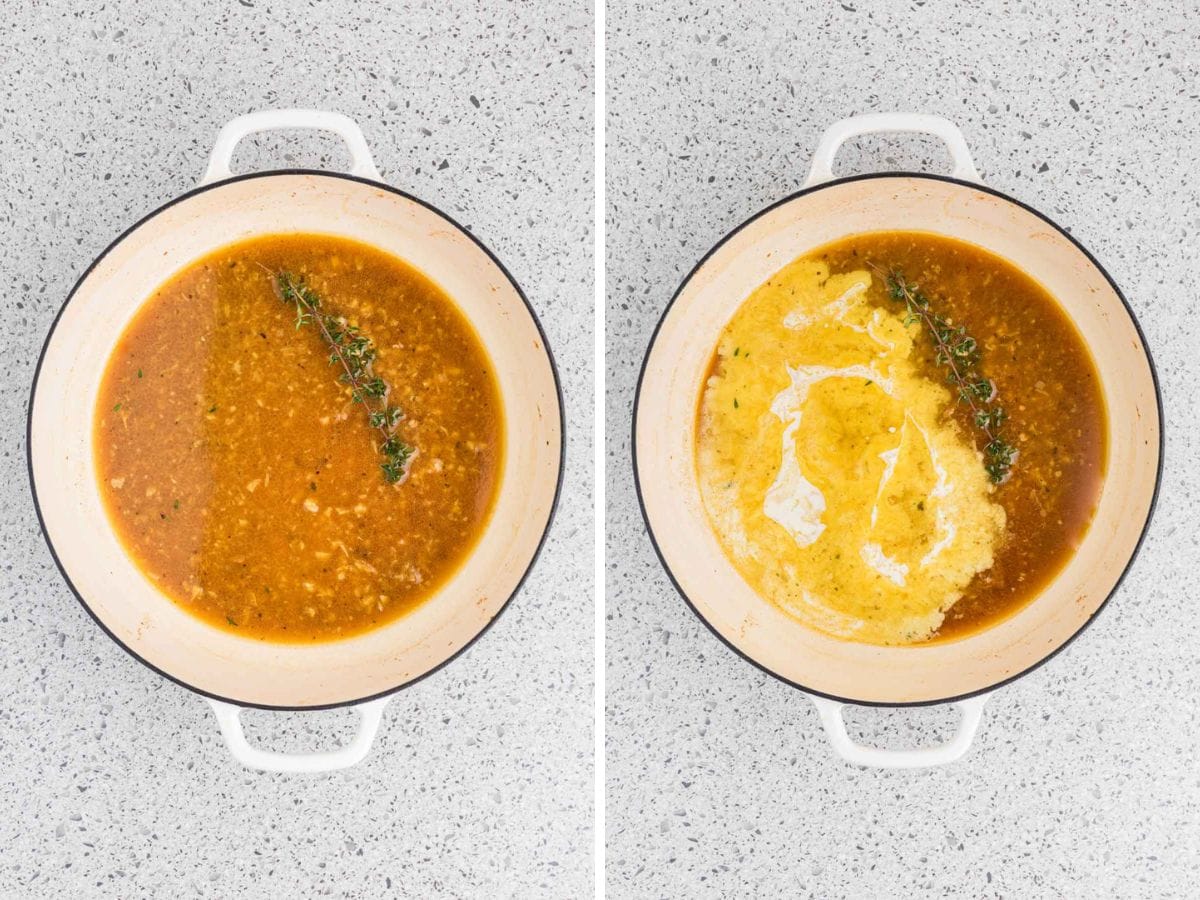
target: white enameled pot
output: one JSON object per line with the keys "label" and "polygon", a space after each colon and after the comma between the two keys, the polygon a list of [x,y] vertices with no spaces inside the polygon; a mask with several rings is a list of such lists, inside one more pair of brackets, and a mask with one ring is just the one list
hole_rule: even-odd
{"label": "white enameled pot", "polygon": [[[248,767],[277,771],[321,771],[353,765],[368,752],[389,696],[452,660],[487,628],[519,588],[544,539],[558,494],[563,450],[561,399],[552,358],[535,315],[510,275],[480,242],[437,209],[382,183],[360,129],[344,115],[306,110],[275,110],[239,117],[220,132],[201,186],[155,211],[120,236],[81,277],[52,326],[33,383],[27,448],[34,496],[48,544],[66,580],[97,623],[128,652],[154,670],[209,698],[232,754]],[[131,317],[159,285],[191,262],[232,241],[281,232],[312,232],[356,239],[405,259],[444,289],[473,324],[497,373],[508,437],[495,508],[477,546],[457,573],[426,603],[391,624],[351,639],[310,646],[253,641],[211,626],[185,612],[156,590],[123,550],[106,517],[96,479],[91,442],[96,397],[109,354]],[[355,706],[362,714],[355,739],[336,751],[306,754],[273,753],[248,744],[238,715],[246,706],[292,710]],[[275,129],[315,129],[334,132],[346,141],[353,163],[349,175],[305,170],[272,171],[232,177],[229,168],[235,145],[248,134]]]}
{"label": "white enameled pot", "polygon": [[[685,279],[662,318],[649,347],[638,388],[634,421],[635,476],[646,522],[660,559],[685,600],[720,639],[751,663],[810,694],[836,751],[847,761],[868,767],[921,767],[954,761],[968,750],[990,691],[1038,666],[1059,651],[1089,623],[1113,593],[1140,545],[1155,502],[1161,467],[1161,407],[1154,369],[1139,327],[1117,287],[1090,254],[1064,230],[1024,204],[982,186],[961,132],[946,119],[922,115],[882,114],[852,118],[833,125],[819,142],[805,188],[750,219],[722,240]],[[1108,412],[1108,467],[1094,521],[1073,558],[1041,594],[1010,618],[960,640],[908,647],[884,647],[842,641],[809,628],[757,595],[728,561],[706,520],[694,465],[695,412],[718,335],[745,298],[784,264],[822,245],[853,234],[888,229],[926,230],[971,242],[1010,260],[1046,287],[1075,323],[1097,361]],[[848,736],[842,714],[844,703],[889,706],[953,703],[962,711],[957,733],[946,745],[910,750],[891,750],[859,746]],[[835,179],[830,168],[837,150],[847,139],[876,132],[919,132],[943,139],[954,161],[953,177],[894,172]]]}

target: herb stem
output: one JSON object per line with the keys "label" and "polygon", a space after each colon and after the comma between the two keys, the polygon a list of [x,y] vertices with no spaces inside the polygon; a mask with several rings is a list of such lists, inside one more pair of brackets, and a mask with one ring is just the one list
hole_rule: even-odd
{"label": "herb stem", "polygon": [[[258,264],[271,277],[273,289],[280,300],[295,306],[297,329],[306,324],[315,324],[330,350],[329,364],[340,363],[343,372],[338,381],[349,386],[353,401],[362,404],[368,415],[368,422],[383,435],[379,450],[385,459],[380,467],[388,483],[400,483],[407,479],[416,449],[400,440],[396,433],[404,414],[400,408],[387,403],[391,388],[372,371],[376,352],[371,342],[343,319],[323,312],[318,295],[307,286],[303,280],[286,272],[276,272]],[[372,398],[379,401],[378,407],[372,403]]]}
{"label": "herb stem", "polygon": [[874,263],[868,263],[885,278],[889,294],[893,299],[905,303],[908,314],[905,324],[920,322],[935,343],[936,361],[948,369],[947,380],[957,387],[959,400],[968,403],[972,422],[985,435],[985,467],[993,483],[1000,484],[1007,480],[1019,452],[1000,435],[1000,427],[1007,418],[1006,410],[993,403],[997,394],[996,384],[978,373],[979,343],[966,333],[964,326],[953,327],[948,320],[933,311],[928,297],[916,285],[905,280],[903,274],[896,270],[885,270]]}

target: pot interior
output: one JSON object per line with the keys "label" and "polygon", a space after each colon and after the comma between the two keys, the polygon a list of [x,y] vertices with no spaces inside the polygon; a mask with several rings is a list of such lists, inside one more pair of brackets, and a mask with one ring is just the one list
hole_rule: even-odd
{"label": "pot interior", "polygon": [[[517,589],[547,529],[557,491],[562,445],[560,408],[555,372],[538,325],[515,284],[483,247],[439,212],[381,186],[319,173],[276,173],[231,180],[183,197],[141,222],[109,249],[80,282],[52,330],[37,377],[30,419],[30,459],[36,498],[49,542],[66,576],[89,610],[114,638],[144,662],[198,691],[240,703],[284,707],[316,707],[360,700],[401,687],[450,659],[485,629]],[[350,639],[309,645],[260,642],[218,630],[185,612],[158,591],[124,552],[108,522],[96,482],[91,443],[94,403],[110,351],[139,306],[174,272],[223,245],[259,235],[285,232],[321,233],[356,239],[398,256],[425,273],[451,297],[473,325],[493,363],[501,394],[508,437],[496,506],[473,553],[436,596],[390,624]]]}
{"label": "pot interior", "polygon": [[[790,199],[754,218],[719,245],[683,285],[663,319],[647,357],[639,392],[635,444],[639,490],[651,535],[673,579],[699,615],[732,647],[775,675],[805,689],[850,701],[887,704],[935,702],[986,690],[1029,670],[1068,642],[1104,604],[1132,558],[1148,520],[1158,481],[1161,429],[1157,390],[1149,358],[1132,316],[1103,271],[1061,230],[1016,202],[976,187],[939,178],[908,175],[859,178],[836,182]],[[1045,286],[1073,320],[1095,359],[1108,412],[1108,466],[1095,517],[1076,554],[1046,590],[1009,618],[959,640],[903,647],[884,647],[843,641],[811,630],[756,594],[726,559],[702,508],[694,462],[696,408],[719,333],[746,297],[780,267],[826,243],[858,233],[892,229],[928,231],[971,242],[1009,260]]]}

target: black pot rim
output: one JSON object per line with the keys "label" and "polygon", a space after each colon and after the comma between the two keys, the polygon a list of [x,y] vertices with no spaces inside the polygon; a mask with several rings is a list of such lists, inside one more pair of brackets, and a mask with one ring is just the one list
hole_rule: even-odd
{"label": "black pot rim", "polygon": [[[559,504],[563,482],[566,458],[565,408],[559,371],[541,322],[520,285],[491,249],[455,219],[430,203],[385,183],[344,173],[302,168],[283,168],[247,173],[196,187],[170,200],[139,219],[120,234],[101,252],[78,278],[53,320],[41,349],[31,385],[26,418],[26,463],[33,504],[41,532],[56,566],[71,592],[100,629],[130,656],[150,670],[185,689],[209,699],[241,707],[278,711],[312,711],[352,707],[389,696],[424,680],[455,660],[477,642],[509,607],[525,583],[544,547]],[[387,192],[433,212],[471,240],[505,276],[523,303],[541,339],[551,370],[557,399],[560,428],[558,469],[554,494],[542,533],[527,566],[508,597],[490,620],[469,640],[449,657],[416,677],[371,695],[330,703],[311,705],[282,705],[255,703],[222,696],[195,686],[151,663],[118,638],[96,614],[73,583],[61,561],[48,531],[39,501],[33,473],[32,416],[37,388],[45,355],[64,312],[94,269],[133,232],[169,209],[195,196],[237,182],[293,175],[316,176],[354,182]]]}
{"label": "black pot rim", "polygon": [[[943,175],[902,171],[887,171],[843,177],[795,191],[755,213],[729,232],[707,251],[683,279],[660,316],[649,341],[638,378],[634,397],[631,438],[631,459],[637,499],[648,536],[660,563],[670,582],[691,611],[727,648],[762,672],[805,693],[850,705],[889,708],[920,707],[954,703],[988,694],[1033,672],[1061,653],[1089,627],[1118,591],[1142,547],[1157,505],[1162,478],[1166,440],[1161,391],[1156,368],[1142,328],[1127,299],[1109,273],[1083,244],[1050,218],[1022,201],[988,186]],[[1106,597],[1075,632],[1032,665],[986,687],[948,697],[906,702],[882,702],[843,697],[817,690],[783,676],[754,659],[727,639],[701,613],[679,583],[661,551],[646,509],[637,465],[637,425],[642,386],[648,363],[663,324],[682,292],[713,255],[745,228],[777,208],[801,197],[843,184],[887,178],[915,178],[949,183],[991,195],[1009,202],[1040,219],[1073,244],[1103,276],[1122,304],[1139,337],[1154,387],[1159,437],[1159,448],[1154,487],[1144,523],[1127,562]]]}

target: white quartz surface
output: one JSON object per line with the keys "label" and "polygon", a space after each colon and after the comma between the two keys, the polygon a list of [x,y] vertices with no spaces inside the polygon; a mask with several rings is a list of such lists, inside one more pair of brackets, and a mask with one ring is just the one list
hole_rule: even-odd
{"label": "white quartz surface", "polygon": [[[1200,624],[1196,504],[1200,497],[1200,440],[1194,423],[1200,368],[1196,273],[1200,262],[1200,66],[1200,12],[1195,3],[844,2],[640,3],[615,0],[608,14],[608,460],[607,881],[609,897],[1019,898],[1194,897],[1200,861]],[[651,330],[682,278],[716,241],[755,212],[799,188],[819,134],[833,121],[857,113],[898,110],[942,114],[961,125],[985,181],[1048,214],[1091,248],[1123,289],[1146,331],[1165,394],[1168,456],[1158,512],[1143,552],[1111,605],[1065,654],[992,697],[977,743],[961,763],[936,771],[886,772],[851,768],[834,758],[807,698],[735,657],[694,617],[668,583],[645,535],[630,476],[629,424],[634,384]],[[948,158],[936,141],[892,136],[866,139],[844,149],[836,173],[906,168],[948,171]],[[852,734],[901,748],[937,739],[954,719],[948,710],[853,711]]]}
{"label": "white quartz surface", "polygon": [[[279,0],[159,3],[5,3],[0,52],[0,545],[0,898],[22,898],[586,896],[592,889],[591,581],[592,185],[592,21],[582,3],[286,2]],[[217,130],[229,117],[285,105],[341,110],[361,123],[385,180],[437,205],[480,237],[507,265],[540,315],[558,360],[572,429],[565,491],[550,539],[532,578],[491,631],[452,665],[392,699],[375,749],[360,767],[332,776],[271,776],[240,769],[228,755],[206,703],[133,661],[95,626],[64,585],[40,537],[25,476],[24,417],[34,364],[49,323],[75,280],[103,248],[136,219],[196,184]],[[295,750],[326,748],[345,738],[355,717],[346,711],[310,715],[250,714],[251,739]],[[280,136],[251,140],[237,153],[235,169],[344,165],[346,152],[332,136]]]}

